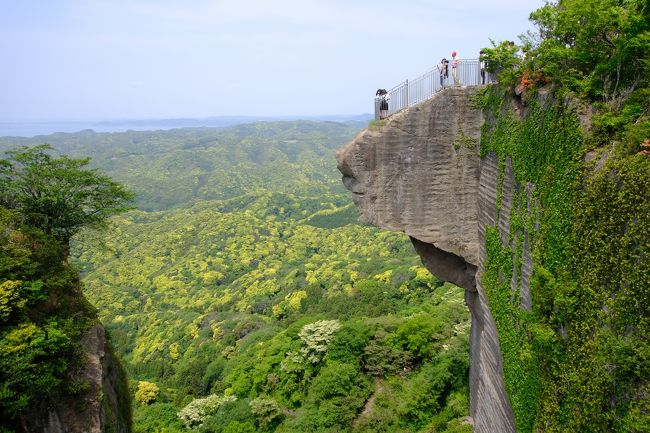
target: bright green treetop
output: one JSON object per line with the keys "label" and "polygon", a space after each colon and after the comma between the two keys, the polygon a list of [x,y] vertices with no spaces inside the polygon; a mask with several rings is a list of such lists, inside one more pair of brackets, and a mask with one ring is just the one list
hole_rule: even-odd
{"label": "bright green treetop", "polygon": [[72,159],[66,156],[55,158],[48,152],[52,149],[47,143],[33,147],[23,147],[5,152],[8,159],[0,159],[0,203],[8,208],[17,210],[23,216],[23,223],[36,227],[66,243],[76,233],[84,226],[99,226],[110,216],[129,210],[134,195],[124,187],[96,170],[87,168],[90,158]]}

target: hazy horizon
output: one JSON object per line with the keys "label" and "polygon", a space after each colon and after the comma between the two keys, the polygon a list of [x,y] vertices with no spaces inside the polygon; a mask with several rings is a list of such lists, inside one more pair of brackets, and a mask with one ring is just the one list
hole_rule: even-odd
{"label": "hazy horizon", "polygon": [[45,136],[57,133],[75,133],[87,130],[91,130],[97,133],[119,133],[131,130],[136,131],[168,130],[182,128],[220,128],[255,122],[292,121],[302,120],[319,122],[326,121],[342,122],[351,121],[366,121],[372,119],[373,115],[368,112],[356,115],[284,116],[212,116],[200,118],[161,118],[74,120],[53,120],[10,122],[0,122],[0,138],[13,137],[29,138],[39,136]]}

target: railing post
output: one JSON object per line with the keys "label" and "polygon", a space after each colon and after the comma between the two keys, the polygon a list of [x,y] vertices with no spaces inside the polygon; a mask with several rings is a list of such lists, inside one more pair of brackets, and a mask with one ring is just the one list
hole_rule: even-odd
{"label": "railing post", "polygon": [[406,79],[405,82],[406,101],[406,105],[407,109],[410,105],[409,102],[409,92],[408,79]]}
{"label": "railing post", "polygon": [[375,120],[380,120],[380,100],[379,98],[375,98]]}

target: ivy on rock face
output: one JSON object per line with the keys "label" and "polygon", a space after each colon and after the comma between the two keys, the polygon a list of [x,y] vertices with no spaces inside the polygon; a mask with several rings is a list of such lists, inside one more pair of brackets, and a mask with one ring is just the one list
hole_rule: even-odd
{"label": "ivy on rock face", "polygon": [[[549,3],[530,14],[538,32],[524,36],[521,56],[513,43],[506,41],[486,50],[494,72],[498,74],[499,87],[488,89],[475,101],[486,110],[490,120],[483,128],[481,155],[494,151],[499,157],[500,173],[496,204],[499,209],[506,159],[510,159],[518,185],[534,185],[529,196],[515,188],[507,243],[502,242],[498,227],[486,227],[486,258],[483,284],[499,333],[504,362],[504,375],[519,432],[649,431],[647,412],[650,404],[647,379],[650,368],[648,293],[650,273],[648,261],[650,207],[647,192],[649,187],[650,159],[647,149],[650,137],[650,72],[647,60],[650,49],[650,10],[644,1],[590,0],[561,0]],[[530,245],[535,264],[530,282],[532,312],[522,311],[519,305],[520,280],[514,293],[509,285],[513,275],[521,275],[524,227],[528,229]]]}
{"label": "ivy on rock face", "polygon": [[[582,167],[580,156],[585,152],[576,114],[561,105],[542,107],[531,100],[526,118],[519,120],[505,110],[496,116],[496,124],[483,130],[483,152],[492,151],[498,154],[501,161],[510,156],[518,184],[534,183],[535,187],[530,199],[540,207],[528,214],[525,192],[515,190],[507,244],[503,245],[496,227],[486,228],[486,259],[483,285],[499,332],[504,364],[504,375],[519,431],[621,431],[628,428],[639,429],[643,422],[639,414],[646,403],[642,374],[648,371],[647,320],[647,287],[650,280],[645,253],[648,249],[648,233],[644,223],[650,216],[648,201],[639,194],[649,188],[647,174],[650,170],[650,159],[640,154],[611,156],[601,169],[591,173],[594,167]],[[531,313],[521,310],[518,290],[513,297],[510,281],[514,271],[520,276],[524,226],[531,234],[531,247],[535,265],[530,285],[533,302]]]}

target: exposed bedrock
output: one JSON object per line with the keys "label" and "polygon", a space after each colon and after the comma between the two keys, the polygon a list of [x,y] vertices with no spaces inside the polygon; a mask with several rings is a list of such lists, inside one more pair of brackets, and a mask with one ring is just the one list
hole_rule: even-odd
{"label": "exposed bedrock", "polygon": [[[351,192],[361,220],[385,229],[404,232],[409,235],[425,266],[437,277],[454,283],[466,289],[466,301],[472,315],[470,380],[471,408],[475,433],[515,432],[513,413],[505,390],[497,331],[480,283],[481,266],[485,258],[484,235],[486,224],[494,224],[496,220],[496,193],[498,185],[498,162],[492,154],[481,160],[478,153],[481,127],[484,122],[482,111],[472,108],[471,99],[477,88],[450,88],[439,93],[432,99],[402,112],[361,132],[356,138],[337,153],[338,168],[343,175],[343,183]],[[501,212],[509,211],[510,203],[502,202]],[[503,184],[510,182],[509,187],[514,188],[514,178],[507,178]]]}
{"label": "exposed bedrock", "polygon": [[123,371],[111,352],[102,326],[98,324],[90,328],[81,340],[86,362],[74,379],[85,382],[88,389],[76,396],[63,398],[49,407],[39,407],[22,420],[23,433],[127,433],[131,432],[130,419],[130,403]]}

